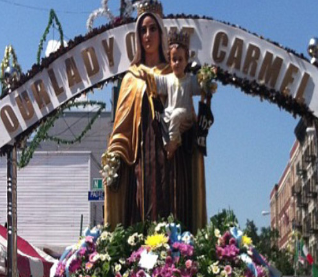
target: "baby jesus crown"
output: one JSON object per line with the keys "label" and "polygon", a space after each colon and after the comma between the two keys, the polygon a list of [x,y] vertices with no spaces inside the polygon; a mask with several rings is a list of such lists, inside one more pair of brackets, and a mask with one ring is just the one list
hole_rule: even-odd
{"label": "baby jesus crown", "polygon": [[169,45],[177,44],[182,45],[187,48],[189,48],[189,41],[190,43],[189,35],[187,32],[183,31],[177,32],[179,31],[174,30],[170,30],[169,33],[168,37],[168,41]]}
{"label": "baby jesus crown", "polygon": [[148,1],[144,1],[137,5],[137,16],[139,17],[141,14],[146,13],[152,13],[157,14],[161,17],[163,17],[163,10],[162,5],[159,1],[155,0],[146,0]]}

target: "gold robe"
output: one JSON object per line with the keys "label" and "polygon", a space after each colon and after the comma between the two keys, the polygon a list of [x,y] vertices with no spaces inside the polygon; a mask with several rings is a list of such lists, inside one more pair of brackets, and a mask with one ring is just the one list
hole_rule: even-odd
{"label": "gold robe", "polygon": [[[172,214],[179,220],[189,222],[185,224],[194,232],[206,224],[206,209],[204,167],[203,155],[195,151],[185,157],[181,146],[172,162],[166,160],[163,149],[160,144],[161,138],[153,134],[149,136],[145,133],[153,132],[152,123],[153,118],[149,114],[153,115],[154,107],[150,88],[147,95],[145,82],[134,77],[131,73],[127,73],[122,81],[117,106],[113,130],[109,142],[107,151],[118,154],[121,158],[118,185],[105,187],[105,223],[110,223],[113,229],[118,223],[129,225],[148,218],[154,220],[159,216],[165,216]],[[167,74],[171,72],[171,68],[164,63],[154,68],[150,69],[142,65],[130,67],[131,72],[141,68],[151,71],[156,74]],[[184,174],[190,170],[189,178],[184,178]],[[188,159],[186,163],[180,161]]]}

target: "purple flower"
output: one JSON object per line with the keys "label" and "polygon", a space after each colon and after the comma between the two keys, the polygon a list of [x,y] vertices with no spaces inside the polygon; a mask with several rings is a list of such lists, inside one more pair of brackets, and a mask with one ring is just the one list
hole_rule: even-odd
{"label": "purple flower", "polygon": [[171,266],[173,265],[173,258],[171,256],[167,256],[166,260],[165,261],[166,265]]}
{"label": "purple flower", "polygon": [[222,237],[225,243],[227,243],[231,237],[231,235],[229,231],[226,231],[223,235]]}
{"label": "purple flower", "polygon": [[136,273],[136,277],[146,277],[146,272],[145,274],[144,270],[140,270]]}
{"label": "purple flower", "polygon": [[57,267],[56,270],[56,271],[55,275],[59,277],[60,277],[64,276],[65,270],[65,264],[63,262],[59,262]]}
{"label": "purple flower", "polygon": [[81,266],[81,261],[77,259],[73,259],[75,260],[72,260],[69,266],[69,272],[72,273],[76,272]]}
{"label": "purple flower", "polygon": [[232,237],[231,239],[230,237],[229,244],[232,245],[234,244],[235,246],[236,242],[236,239]]}
{"label": "purple flower", "polygon": [[193,254],[193,248],[194,250],[193,246],[185,243],[176,242],[171,246],[175,249],[179,251],[182,256],[192,256]]}
{"label": "purple flower", "polygon": [[222,247],[218,246],[217,245],[216,250],[217,256],[221,259],[222,259],[225,253],[224,249]]}
{"label": "purple flower", "polygon": [[85,255],[87,249],[85,248],[87,247],[81,247],[81,248],[78,252],[78,256],[81,257]]}
{"label": "purple flower", "polygon": [[128,263],[133,263],[139,261],[139,260],[141,256],[141,254],[145,249],[144,247],[140,247],[137,251],[134,251],[128,259],[127,258]]}
{"label": "purple flower", "polygon": [[263,267],[259,266],[256,266],[257,274],[258,277],[265,277],[266,275],[266,273]]}

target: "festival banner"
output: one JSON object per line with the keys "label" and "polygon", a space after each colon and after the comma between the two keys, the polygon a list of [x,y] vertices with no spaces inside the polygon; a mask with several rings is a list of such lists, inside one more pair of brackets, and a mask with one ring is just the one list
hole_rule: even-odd
{"label": "festival banner", "polygon": [[[116,27],[90,37],[75,46],[67,48],[67,51],[41,68],[35,75],[2,99],[0,103],[0,148],[15,141],[17,136],[33,128],[43,119],[69,100],[99,84],[115,78],[127,70],[135,53],[134,38],[135,23],[131,23]],[[249,82],[259,91],[274,90],[287,99],[291,98],[300,105],[305,105],[314,116],[318,116],[318,72],[316,67],[300,56],[246,31],[234,26],[209,19],[202,19],[190,18],[171,18],[163,20],[168,32],[171,28],[185,29],[190,35],[190,41],[191,61],[201,65],[206,64],[214,64],[227,74],[230,79],[229,83],[240,87]],[[278,104],[284,107],[284,102]],[[242,80],[240,84],[236,79]],[[244,89],[247,94],[249,89]],[[274,102],[278,100],[269,99]]]}

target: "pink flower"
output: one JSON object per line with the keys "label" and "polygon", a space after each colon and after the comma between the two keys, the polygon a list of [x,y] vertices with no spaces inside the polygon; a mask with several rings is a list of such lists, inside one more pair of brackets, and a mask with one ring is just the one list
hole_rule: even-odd
{"label": "pink flower", "polygon": [[93,263],[89,262],[87,262],[85,266],[86,271],[87,270],[89,270],[93,267]]}
{"label": "pink flower", "polygon": [[90,261],[93,265],[97,260],[96,258],[95,260],[95,256],[99,253],[96,252],[93,252],[93,253],[89,255],[89,263]]}
{"label": "pink flower", "polygon": [[86,236],[85,238],[85,242],[90,243],[92,244],[94,239],[94,237],[92,236]]}
{"label": "pink flower", "polygon": [[232,274],[232,267],[230,265],[226,265],[224,268],[224,269],[227,274],[228,275]]}
{"label": "pink flower", "polygon": [[192,260],[187,260],[185,263],[186,268],[188,269],[192,267],[192,262],[193,264]]}

